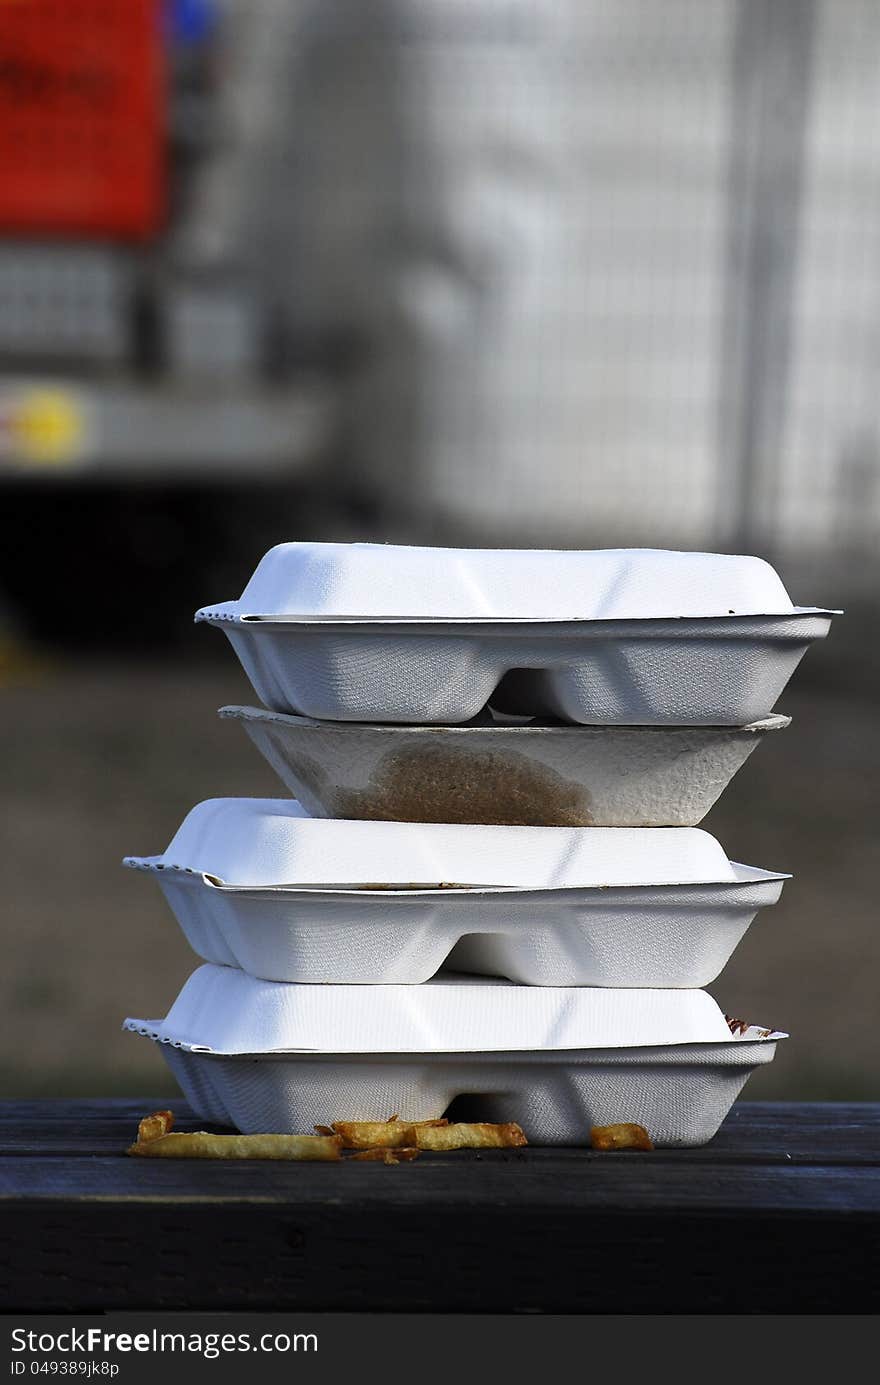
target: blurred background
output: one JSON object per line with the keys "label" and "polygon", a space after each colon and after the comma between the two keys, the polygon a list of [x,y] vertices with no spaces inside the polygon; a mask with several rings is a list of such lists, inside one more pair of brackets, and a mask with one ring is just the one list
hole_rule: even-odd
{"label": "blurred background", "polygon": [[6,1094],[65,1095],[174,1090],[153,1047],[118,1031],[123,1015],[162,1015],[195,963],[156,889],[118,866],[123,854],[162,851],[188,807],[206,796],[283,792],[236,724],[217,720],[216,707],[254,698],[224,640],[190,621],[197,606],[237,596],[267,546],[293,537],[584,547],[644,545],[761,553],[777,565],[796,602],[848,608],[826,645],[814,648],[780,704],[794,725],[758,750],[705,823],[735,859],[795,873],[778,907],[759,918],[713,990],[727,1011],[795,1034],[748,1089],[752,1097],[877,1098],[880,1073],[876,1035],[880,635],[880,8],[860,0],[0,0],[0,745],[6,958],[0,983],[0,1087]]}

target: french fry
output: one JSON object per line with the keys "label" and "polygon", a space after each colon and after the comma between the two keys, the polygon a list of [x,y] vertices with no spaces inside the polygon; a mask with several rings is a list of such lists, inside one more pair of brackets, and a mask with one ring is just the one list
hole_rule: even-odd
{"label": "french fry", "polygon": [[523,1147],[528,1143],[524,1133],[517,1123],[494,1124],[490,1123],[458,1123],[441,1126],[424,1125],[411,1127],[412,1142],[419,1150],[448,1151],[467,1148],[474,1149]]}
{"label": "french fry", "polygon": [[171,1131],[174,1123],[174,1114],[169,1110],[159,1110],[141,1120],[138,1127],[138,1143],[144,1143],[166,1134]]}
{"label": "french fry", "polygon": [[395,1117],[383,1122],[353,1121],[338,1121],[333,1123],[331,1128],[334,1134],[341,1137],[345,1149],[397,1148],[416,1145],[415,1133],[423,1129],[444,1127],[449,1123],[443,1119],[421,1122],[402,1121]]}
{"label": "french fry", "polygon": [[[421,1151],[447,1151],[468,1148],[512,1148],[528,1144],[521,1127],[515,1123],[499,1124],[483,1123],[450,1125],[445,1118],[414,1122],[400,1120],[396,1113],[386,1121],[339,1121],[329,1125],[315,1125],[316,1135],[255,1134],[251,1135],[217,1135],[202,1131],[192,1132],[173,1132],[174,1117],[172,1111],[156,1111],[139,1122],[137,1141],[126,1150],[130,1156],[154,1158],[245,1159],[303,1161],[339,1161],[342,1149],[356,1151],[350,1158],[392,1164],[415,1159]],[[640,1127],[608,1127],[613,1130],[640,1130]],[[617,1143],[606,1148],[625,1147]]]}
{"label": "french fry", "polygon": [[654,1146],[647,1132],[643,1126],[633,1123],[619,1123],[605,1126],[591,1128],[590,1137],[591,1147],[596,1150],[609,1151],[624,1149],[647,1151],[652,1151]]}
{"label": "french fry", "polygon": [[131,1156],[159,1158],[286,1160],[291,1161],[326,1161],[339,1160],[342,1142],[338,1136],[268,1134],[243,1135],[218,1135],[200,1132],[173,1132],[159,1135],[145,1141],[139,1140],[126,1151]]}
{"label": "french fry", "polygon": [[372,1161],[381,1162],[387,1165],[395,1165],[402,1161],[411,1161],[418,1157],[420,1151],[413,1147],[374,1147],[367,1149],[363,1149],[347,1157],[354,1161]]}

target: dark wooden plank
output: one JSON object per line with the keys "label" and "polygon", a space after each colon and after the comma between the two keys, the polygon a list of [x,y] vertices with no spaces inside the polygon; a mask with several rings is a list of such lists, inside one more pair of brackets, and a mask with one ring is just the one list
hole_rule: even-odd
{"label": "dark wooden plank", "polygon": [[825,1213],[880,1214],[880,1169],[795,1165],[678,1165],[636,1154],[595,1155],[590,1150],[531,1160],[523,1151],[421,1157],[416,1163],[389,1168],[349,1161],[336,1164],[299,1164],[176,1160],[152,1161],[99,1156],[88,1159],[32,1157],[0,1159],[0,1204],[11,1200],[81,1202],[114,1200],[177,1203],[272,1201],[290,1207],[344,1203],[353,1209],[391,1204],[457,1210],[475,1207],[585,1209],[733,1213],[746,1210],[819,1215]]}
{"label": "dark wooden plank", "polygon": [[718,1136],[708,1148],[768,1155],[781,1149],[794,1155],[809,1154],[816,1158],[826,1156],[880,1161],[880,1102],[843,1103],[837,1102],[789,1103],[765,1102],[738,1102],[733,1107]]}
{"label": "dark wooden plank", "polygon": [[205,1123],[196,1118],[184,1101],[145,1097],[137,1099],[95,1099],[81,1102],[66,1100],[1,1102],[0,1107],[0,1155],[36,1153],[40,1154],[79,1155],[122,1153],[135,1137],[139,1120],[149,1112],[170,1107],[174,1110],[177,1129],[205,1128]]}
{"label": "dark wooden plank", "polygon": [[[694,1150],[658,1151],[651,1157],[658,1161],[713,1163],[748,1161],[752,1162],[845,1165],[880,1164],[880,1104],[811,1103],[804,1104],[738,1103],[716,1138],[708,1146]],[[149,1097],[126,1100],[0,1102],[0,1154],[80,1156],[120,1153],[133,1138],[140,1116],[168,1102]],[[172,1102],[180,1129],[195,1129],[204,1125],[181,1100]],[[528,1150],[528,1159],[550,1159],[563,1157],[561,1150]]]}
{"label": "dark wooden plank", "polygon": [[396,1197],[354,1207],[348,1199],[285,1209],[272,1202],[191,1206],[118,1202],[11,1207],[1,1218],[8,1249],[0,1254],[0,1290],[7,1312],[162,1308],[399,1311],[674,1313],[870,1313],[879,1307],[877,1286],[878,1224],[845,1214],[783,1218],[746,1209],[732,1217],[576,1210],[538,1206],[523,1197],[514,1206],[476,1207],[451,1202],[426,1209]]}

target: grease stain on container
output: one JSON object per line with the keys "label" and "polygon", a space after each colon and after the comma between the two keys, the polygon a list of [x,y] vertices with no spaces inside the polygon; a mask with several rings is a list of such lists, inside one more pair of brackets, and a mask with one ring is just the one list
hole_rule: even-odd
{"label": "grease stain on container", "polygon": [[744,727],[573,727],[556,723],[480,720],[461,727],[405,727],[323,722],[254,708],[227,707],[220,714],[241,721],[245,731],[293,796],[312,817],[536,826],[681,827],[697,825],[764,736],[789,725],[789,718],[778,714]]}
{"label": "grease stain on container", "polygon": [[538,826],[593,826],[589,792],[581,785],[566,780],[561,774],[516,752],[503,752],[460,750],[448,744],[391,751],[379,762],[369,787],[359,790],[336,788],[333,795],[336,814],[353,819]]}

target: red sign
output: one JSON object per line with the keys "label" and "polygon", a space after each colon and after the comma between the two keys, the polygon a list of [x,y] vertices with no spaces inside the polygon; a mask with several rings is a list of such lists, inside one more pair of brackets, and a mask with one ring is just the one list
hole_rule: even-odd
{"label": "red sign", "polygon": [[165,93],[160,0],[0,0],[0,232],[77,234],[134,239],[149,238],[161,228],[164,212]]}

